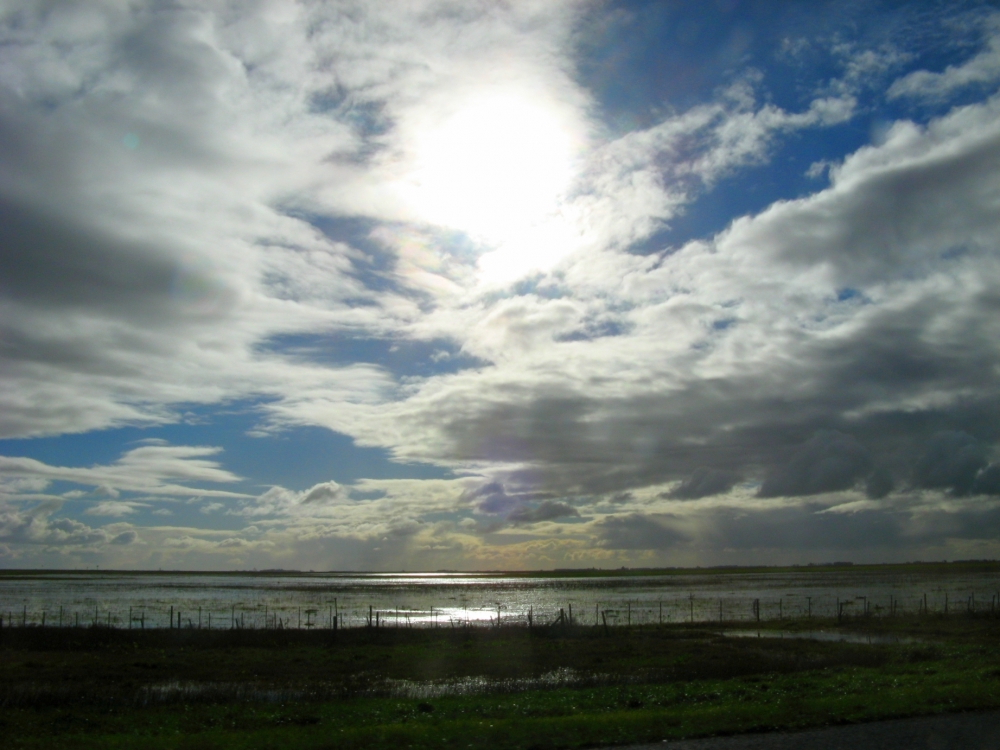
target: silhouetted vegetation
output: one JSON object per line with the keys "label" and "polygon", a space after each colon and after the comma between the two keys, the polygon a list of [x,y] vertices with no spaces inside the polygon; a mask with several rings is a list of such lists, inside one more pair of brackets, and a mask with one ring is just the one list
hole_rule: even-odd
{"label": "silhouetted vegetation", "polygon": [[[0,632],[0,720],[9,747],[144,747],[361,747],[384,741],[422,747],[573,747],[585,744],[631,742],[722,732],[747,731],[1000,705],[999,620],[986,614],[848,618],[838,631],[835,621],[815,619],[764,623],[758,637],[731,638],[702,624],[605,628],[582,626],[352,629],[348,631],[147,629],[13,627]],[[772,635],[814,631],[872,635],[877,644],[830,642]]]}

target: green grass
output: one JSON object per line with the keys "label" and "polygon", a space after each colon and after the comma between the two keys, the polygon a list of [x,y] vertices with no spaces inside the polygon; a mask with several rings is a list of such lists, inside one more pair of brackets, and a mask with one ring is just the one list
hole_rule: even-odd
{"label": "green grass", "polygon": [[[700,628],[672,626],[615,629],[606,635],[596,628],[441,631],[353,631],[325,641],[317,633],[226,633],[168,632],[6,630],[0,643],[0,678],[6,707],[0,709],[0,727],[5,747],[198,748],[358,748],[384,744],[396,748],[570,748],[820,725],[1000,706],[1000,622],[987,618],[909,618],[849,622],[847,627],[889,631],[922,639],[913,643],[878,647],[784,639],[722,639]],[[499,678],[539,676],[558,666],[639,683],[418,699],[374,697],[365,692],[382,677],[413,680],[489,675]],[[286,703],[247,702],[234,697],[136,708],[128,699],[141,686],[176,680],[202,684],[221,679],[321,693],[322,685],[347,686],[335,697]],[[787,628],[820,624],[785,622]]]}

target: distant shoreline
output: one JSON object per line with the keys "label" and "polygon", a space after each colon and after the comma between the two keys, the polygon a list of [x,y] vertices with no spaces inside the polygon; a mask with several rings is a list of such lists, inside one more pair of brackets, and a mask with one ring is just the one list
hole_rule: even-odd
{"label": "distant shoreline", "polygon": [[635,568],[597,568],[530,570],[482,570],[470,571],[448,570],[426,571],[352,571],[348,570],[310,571],[286,569],[238,570],[186,570],[180,569],[158,570],[130,569],[30,568],[0,568],[0,577],[59,575],[121,575],[266,576],[338,577],[359,576],[452,576],[548,578],[559,577],[616,577],[729,574],[799,572],[813,573],[849,569],[853,572],[897,570],[902,571],[910,569],[926,572],[935,569],[982,571],[993,570],[1000,572],[1000,560],[946,560],[942,561],[917,561],[901,563],[856,563],[850,562],[814,563],[774,566],[746,566],[730,565],[687,567]]}

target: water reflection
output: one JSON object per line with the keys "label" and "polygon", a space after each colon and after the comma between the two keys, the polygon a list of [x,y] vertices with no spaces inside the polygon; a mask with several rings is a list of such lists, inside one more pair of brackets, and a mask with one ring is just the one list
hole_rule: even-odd
{"label": "water reflection", "polygon": [[5,624],[88,625],[98,622],[119,627],[167,627],[173,622],[185,627],[308,628],[363,627],[375,622],[386,627],[450,627],[497,624],[547,624],[561,618],[579,625],[626,625],[687,622],[750,622],[805,617],[835,617],[839,608],[847,617],[864,612],[873,617],[923,610],[933,612],[1000,609],[995,573],[991,570],[887,568],[804,569],[769,572],[681,571],[650,575],[547,576],[455,573],[309,574],[282,572],[215,574],[182,573],[0,572],[0,614]]}

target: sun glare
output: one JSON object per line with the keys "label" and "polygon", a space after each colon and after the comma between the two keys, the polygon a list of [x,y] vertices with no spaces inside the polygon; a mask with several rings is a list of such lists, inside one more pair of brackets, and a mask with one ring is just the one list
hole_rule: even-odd
{"label": "sun glare", "polygon": [[[550,225],[573,178],[579,139],[557,110],[513,93],[475,96],[440,121],[423,126],[413,139],[413,167],[402,187],[407,204],[420,220],[457,229],[491,248],[489,268],[481,268],[483,274],[498,279],[516,274],[531,253],[531,235],[552,236]],[[504,254],[509,245],[510,267],[505,267]]]}

